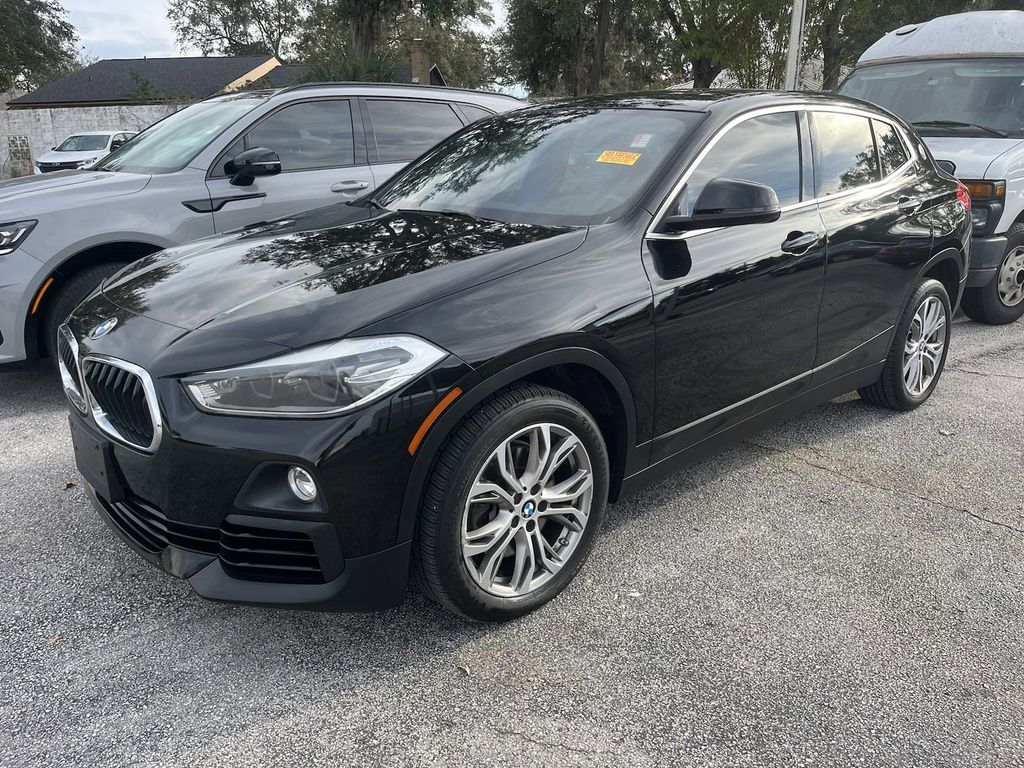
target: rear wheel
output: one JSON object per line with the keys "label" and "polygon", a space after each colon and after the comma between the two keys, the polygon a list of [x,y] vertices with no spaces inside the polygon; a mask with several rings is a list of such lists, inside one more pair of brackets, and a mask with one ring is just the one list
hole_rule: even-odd
{"label": "rear wheel", "polygon": [[508,620],[537,608],[565,588],[586,559],[603,518],[608,490],[608,458],[602,436],[592,417],[577,401],[554,389],[526,384],[513,386],[486,402],[455,431],[437,459],[421,508],[414,554],[414,570],[422,590],[442,606],[472,619],[488,621]]}
{"label": "rear wheel", "polygon": [[874,405],[902,411],[912,410],[927,400],[935,389],[943,370],[950,338],[952,312],[948,295],[942,283],[932,278],[922,282],[909,301],[897,326],[890,351],[878,381],[868,387],[858,390],[861,398]]}
{"label": "rear wheel", "polygon": [[1017,223],[1011,228],[1007,235],[1008,243],[1007,251],[994,278],[984,287],[966,289],[961,304],[964,312],[975,321],[996,325],[1012,323],[1024,315],[1024,224]]}
{"label": "rear wheel", "polygon": [[57,360],[56,345],[58,328],[78,305],[105,279],[125,267],[128,262],[104,262],[81,271],[66,280],[49,300],[43,322],[44,341],[45,349],[51,360]]}

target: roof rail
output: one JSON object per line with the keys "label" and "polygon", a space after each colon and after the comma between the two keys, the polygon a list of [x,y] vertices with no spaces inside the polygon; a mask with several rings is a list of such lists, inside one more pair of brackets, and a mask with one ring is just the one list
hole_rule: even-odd
{"label": "roof rail", "polygon": [[454,91],[500,97],[516,101],[522,101],[522,99],[506,94],[483,90],[446,86],[424,85],[413,83],[378,82],[356,81],[323,81],[301,83],[279,89],[278,93],[289,92],[306,88],[332,86],[357,87],[412,88],[439,91]]}

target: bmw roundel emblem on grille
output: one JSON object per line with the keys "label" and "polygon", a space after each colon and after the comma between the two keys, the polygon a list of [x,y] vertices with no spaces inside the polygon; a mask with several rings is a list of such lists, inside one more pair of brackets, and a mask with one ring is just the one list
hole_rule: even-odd
{"label": "bmw roundel emblem on grille", "polygon": [[111,331],[116,326],[118,321],[117,318],[108,318],[95,326],[89,333],[89,338],[94,339],[98,339]]}

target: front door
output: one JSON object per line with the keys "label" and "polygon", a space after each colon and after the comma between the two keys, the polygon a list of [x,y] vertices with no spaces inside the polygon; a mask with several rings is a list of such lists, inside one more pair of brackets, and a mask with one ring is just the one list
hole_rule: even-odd
{"label": "front door", "polygon": [[809,160],[799,112],[779,112],[748,119],[727,131],[698,163],[669,212],[688,216],[703,186],[713,178],[734,178],[764,183],[776,190],[784,211],[776,222],[693,231],[678,235],[656,233],[645,242],[645,260],[654,290],[656,313],[657,397],[652,462],[665,458],[743,418],[790,397],[807,386],[816,353],[817,319],[823,288],[825,249],[824,227],[804,181]]}
{"label": "front door", "polygon": [[[288,105],[270,114],[240,136],[215,164],[207,181],[216,229],[221,232],[259,222],[295,214],[334,203],[355,199],[373,188],[373,177],[365,158],[361,127],[357,132],[353,127],[353,103],[348,99],[317,99]],[[277,153],[281,161],[282,171],[279,175],[255,178],[250,186],[234,186],[223,170],[225,162],[243,150],[262,146]]]}

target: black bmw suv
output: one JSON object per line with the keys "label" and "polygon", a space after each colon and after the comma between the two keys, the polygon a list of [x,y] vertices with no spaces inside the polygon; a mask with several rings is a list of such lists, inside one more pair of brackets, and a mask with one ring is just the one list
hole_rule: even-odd
{"label": "black bmw suv", "polygon": [[213,600],[330,610],[370,610],[401,602],[411,572],[429,597],[475,620],[501,620],[527,612],[558,594],[585,563],[608,502],[787,415],[855,389],[871,404],[907,411],[926,401],[939,381],[968,261],[970,199],[963,187],[937,169],[925,146],[899,118],[869,105],[829,95],[671,92],[616,96],[543,105],[478,122],[437,146],[369,197],[164,251],[127,267],[78,308],[59,332],[60,371],[69,399],[77,463],[101,516],[137,552]]}

